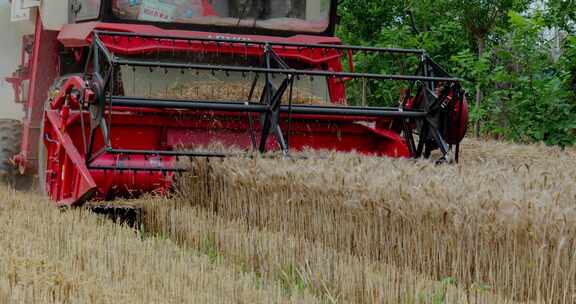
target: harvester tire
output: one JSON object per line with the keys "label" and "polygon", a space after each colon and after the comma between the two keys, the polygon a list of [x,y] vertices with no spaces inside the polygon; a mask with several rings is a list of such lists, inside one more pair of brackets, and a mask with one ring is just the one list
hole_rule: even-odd
{"label": "harvester tire", "polygon": [[22,125],[20,121],[11,119],[0,119],[0,182],[8,185],[19,190],[23,190],[30,186],[28,177],[21,175],[12,160],[15,155],[20,151],[20,147],[22,134]]}

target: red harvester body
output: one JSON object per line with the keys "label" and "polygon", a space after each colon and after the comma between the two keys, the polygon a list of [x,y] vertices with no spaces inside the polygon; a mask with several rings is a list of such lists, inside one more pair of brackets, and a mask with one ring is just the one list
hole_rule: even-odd
{"label": "red harvester body", "polygon": [[[21,173],[37,173],[42,189],[57,205],[76,205],[91,199],[112,199],[119,196],[131,196],[146,192],[165,192],[170,189],[177,174],[186,169],[178,165],[182,157],[226,157],[231,155],[212,149],[216,144],[248,152],[280,151],[285,154],[306,149],[329,150],[395,157],[428,157],[432,150],[439,149],[445,159],[455,152],[466,131],[468,112],[466,101],[458,80],[449,76],[421,50],[392,49],[345,46],[334,35],[337,0],[322,4],[318,1],[253,1],[245,5],[243,1],[71,0],[71,22],[56,30],[46,30],[38,13],[35,34],[24,39],[22,68],[10,78],[19,97],[23,82],[29,82],[21,152],[14,159]],[[409,58],[416,68],[410,76],[401,73],[390,75],[357,71],[355,58],[364,55]],[[393,107],[368,105],[383,102],[375,91],[390,83],[404,83],[406,88]]]}

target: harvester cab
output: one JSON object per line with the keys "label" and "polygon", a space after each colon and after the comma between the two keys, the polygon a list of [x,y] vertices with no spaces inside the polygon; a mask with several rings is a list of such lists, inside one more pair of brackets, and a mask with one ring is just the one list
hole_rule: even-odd
{"label": "harvester cab", "polygon": [[[457,78],[451,77],[422,50],[366,47],[343,45],[335,35],[338,0],[98,0],[32,1],[14,0],[24,10],[29,9],[36,26],[34,33],[25,39],[30,45],[23,53],[27,73],[21,74],[14,83],[29,83],[22,150],[14,159],[22,171],[37,172],[42,190],[59,205],[79,204],[89,199],[111,199],[118,196],[130,196],[145,192],[164,192],[170,189],[178,172],[186,170],[179,160],[183,158],[226,157],[244,153],[276,151],[285,155],[306,149],[351,152],[390,157],[428,157],[437,149],[442,160],[457,159],[460,142],[466,132],[468,109],[464,93]],[[359,61],[379,63],[378,72]]]}

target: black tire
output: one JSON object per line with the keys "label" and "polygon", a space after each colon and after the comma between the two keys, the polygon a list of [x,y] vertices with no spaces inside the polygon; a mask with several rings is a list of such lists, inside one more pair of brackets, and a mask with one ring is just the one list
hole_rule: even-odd
{"label": "black tire", "polygon": [[13,157],[18,154],[20,150],[22,135],[22,125],[20,121],[11,119],[0,119],[0,182],[1,182],[19,190],[26,190],[30,185],[30,178],[20,174],[17,168],[12,161]]}

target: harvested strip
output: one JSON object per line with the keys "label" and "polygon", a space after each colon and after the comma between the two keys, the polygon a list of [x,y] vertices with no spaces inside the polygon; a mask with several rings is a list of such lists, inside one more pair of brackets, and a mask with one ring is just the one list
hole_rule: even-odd
{"label": "harvested strip", "polygon": [[476,286],[470,292],[456,288],[454,280],[446,279],[442,282],[431,280],[408,269],[400,269],[381,263],[377,263],[354,256],[283,233],[269,231],[251,227],[241,220],[226,220],[211,212],[187,206],[185,202],[169,201],[162,199],[149,199],[141,202],[146,210],[144,224],[147,230],[167,236],[192,249],[211,252],[227,261],[235,263],[258,273],[267,280],[279,281],[288,289],[298,289],[309,290],[322,297],[327,303],[439,303],[511,303],[491,294],[488,288]]}
{"label": "harvested strip", "polygon": [[96,217],[81,210],[62,212],[50,206],[47,202],[32,195],[16,194],[2,187],[0,193],[0,270],[0,303],[292,303],[312,303],[317,302],[314,298],[305,294],[287,295],[279,285],[271,285],[237,267],[224,266],[204,255],[180,248],[170,240],[155,238],[140,239],[135,231]]}
{"label": "harvested strip", "polygon": [[512,165],[520,165],[536,163],[549,163],[553,164],[565,159],[571,162],[576,161],[576,148],[562,148],[554,146],[547,146],[543,144],[524,145],[520,144],[508,143],[500,141],[489,141],[465,140],[463,147],[463,164],[491,161],[495,161],[502,164],[505,167],[509,167]]}

